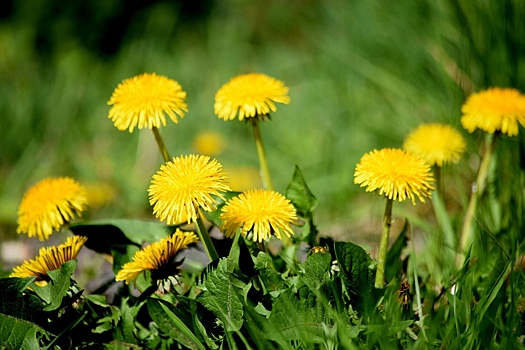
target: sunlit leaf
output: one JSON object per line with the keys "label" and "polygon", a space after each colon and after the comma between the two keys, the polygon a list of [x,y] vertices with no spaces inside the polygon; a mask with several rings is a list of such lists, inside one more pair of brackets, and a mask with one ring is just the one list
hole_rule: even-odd
{"label": "sunlit leaf", "polygon": [[198,295],[197,300],[204,306],[215,314],[223,324],[227,331],[237,331],[241,328],[243,321],[243,309],[242,304],[238,298],[237,292],[241,290],[244,285],[244,283],[228,273],[228,260],[224,258],[219,261],[216,270],[209,271],[204,282],[205,291]]}

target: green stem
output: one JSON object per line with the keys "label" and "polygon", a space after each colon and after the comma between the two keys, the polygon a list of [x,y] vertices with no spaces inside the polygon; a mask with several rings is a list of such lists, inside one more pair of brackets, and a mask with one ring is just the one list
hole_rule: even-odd
{"label": "green stem", "polygon": [[268,165],[262,137],[259,126],[258,119],[255,117],[251,118],[251,122],[255,140],[260,166],[261,175],[264,187],[268,190],[273,190],[273,185],[272,183]]}
{"label": "green stem", "polygon": [[171,158],[166,147],[158,130],[158,128],[154,127],[153,126],[152,130],[156,141],[160,152],[162,155],[165,162],[170,162]]}
{"label": "green stem", "polygon": [[441,172],[441,167],[436,164],[435,166],[434,164],[434,177],[436,182],[435,183],[435,191],[440,193],[442,196],[444,193],[443,189],[442,191]]}
{"label": "green stem", "polygon": [[196,224],[197,222],[197,233],[207,252],[211,262],[219,258],[218,253],[217,253],[209,235],[207,228],[205,226],[201,216],[200,210],[198,210]]}
{"label": "green stem", "polygon": [[459,268],[463,264],[465,256],[465,252],[472,243],[473,241],[473,222],[477,208],[478,200],[484,192],[486,186],[490,164],[494,151],[497,134],[489,134],[486,141],[487,145],[477,176],[475,183],[472,186],[472,190],[464,222],[461,233],[459,250],[458,250],[456,258],[456,264]]}
{"label": "green stem", "polygon": [[[250,118],[250,122],[251,122],[255,140],[258,155],[260,166],[261,176],[264,188],[268,190],[273,191],[274,189],[269,169],[262,136],[259,125],[258,118],[254,117],[255,118]],[[287,236],[283,234],[281,238],[284,247],[291,246],[292,242]]]}
{"label": "green stem", "polygon": [[391,230],[391,224],[392,208],[393,200],[388,198],[387,199],[384,216],[383,223],[383,228],[381,236],[378,257],[378,261],[376,273],[375,286],[377,288],[383,288],[385,284],[385,264],[387,256],[390,228]]}

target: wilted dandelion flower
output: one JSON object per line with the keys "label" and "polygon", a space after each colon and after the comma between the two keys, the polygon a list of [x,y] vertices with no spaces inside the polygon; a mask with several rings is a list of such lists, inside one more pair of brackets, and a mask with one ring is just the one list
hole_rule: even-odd
{"label": "wilted dandelion flower", "polygon": [[177,228],[175,233],[171,236],[149,245],[143,249],[136,252],[131,261],[123,265],[121,269],[116,276],[116,281],[124,281],[128,284],[135,281],[141,273],[149,270],[153,280],[164,285],[164,281],[169,281],[176,284],[176,280],[172,279],[178,275],[179,269],[181,262],[176,262],[175,259],[179,251],[188,247],[188,245],[198,241],[198,237],[192,232],[184,232]]}
{"label": "wilted dandelion flower", "polygon": [[150,203],[153,207],[155,216],[169,225],[177,224],[185,221],[189,223],[197,220],[197,210],[201,208],[206,211],[211,211],[215,209],[217,200],[214,196],[224,200],[223,192],[231,190],[226,182],[227,178],[223,171],[222,166],[216,160],[206,156],[196,155],[176,157],[171,161],[161,166],[160,170],[155,174],[148,190]]}
{"label": "wilted dandelion flower", "polygon": [[124,130],[128,129],[131,133],[136,126],[139,129],[147,128],[151,129],[166,125],[166,115],[168,115],[173,122],[178,123],[178,117],[183,118],[186,111],[188,111],[186,101],[186,93],[177,81],[152,73],[146,73],[125,80],[118,85],[107,104],[112,105],[108,116],[119,130]]}
{"label": "wilted dandelion flower", "polygon": [[18,224],[17,233],[26,233],[30,237],[37,237],[41,240],[48,239],[54,230],[59,230],[62,225],[74,217],[75,213],[80,216],[81,212],[86,209],[87,199],[87,193],[84,187],[70,177],[62,177],[60,178],[48,178],[41,181],[27,191],[22,200],[18,212]]}
{"label": "wilted dandelion flower", "polygon": [[36,282],[44,281],[47,282],[50,280],[47,272],[58,269],[67,261],[74,260],[88,238],[81,235],[67,238],[66,242],[57,246],[45,247],[40,248],[39,255],[35,258],[25,262],[21,265],[13,269],[13,273],[9,276],[23,278],[36,276]]}
{"label": "wilted dandelion flower", "polygon": [[456,129],[449,125],[434,123],[423,124],[418,127],[408,135],[404,142],[403,147],[406,150],[421,158],[431,166],[435,164],[441,168],[445,163],[457,163],[465,150],[466,144],[462,136]]}
{"label": "wilted dandelion flower", "polygon": [[234,120],[238,114],[239,121],[245,118],[260,117],[265,116],[272,112],[276,111],[275,103],[280,103],[287,104],[291,101],[288,95],[288,89],[283,82],[263,74],[257,73],[252,73],[237,76],[233,78],[219,89],[215,97],[214,112],[220,118],[226,120]]}
{"label": "wilted dandelion flower", "polygon": [[432,185],[434,181],[429,165],[419,158],[411,153],[398,149],[393,149],[387,148],[380,150],[375,150],[364,155],[356,167],[354,175],[354,183],[366,188],[368,193],[379,189],[379,195],[383,195],[392,200],[399,200],[400,203],[409,197],[414,205],[416,195],[420,201],[425,202],[424,198],[432,196],[430,191],[434,189]]}
{"label": "wilted dandelion flower", "polygon": [[480,129],[488,133],[493,133],[500,131],[510,136],[514,136],[518,135],[519,124],[525,127],[525,96],[515,89],[507,88],[489,88],[489,89],[470,95],[462,107],[462,113],[461,122],[464,128],[471,133],[476,129]]}
{"label": "wilted dandelion flower", "polygon": [[274,191],[256,189],[243,192],[238,196],[231,199],[225,204],[220,215],[220,219],[223,223],[221,227],[226,237],[233,237],[238,229],[241,229],[241,235],[246,236],[249,232],[253,233],[253,241],[260,242],[270,237],[272,234],[281,240],[283,234],[289,237],[293,235],[291,225],[296,222],[297,216],[295,208],[287,198],[280,194]]}

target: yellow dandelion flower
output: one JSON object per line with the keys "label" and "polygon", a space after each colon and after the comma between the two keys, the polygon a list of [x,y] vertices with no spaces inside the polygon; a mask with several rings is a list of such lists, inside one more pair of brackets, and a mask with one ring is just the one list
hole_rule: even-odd
{"label": "yellow dandelion flower", "polygon": [[178,117],[183,118],[186,111],[188,111],[186,101],[186,93],[177,81],[159,75],[146,73],[125,80],[118,85],[107,104],[112,106],[109,112],[108,118],[111,119],[119,130],[124,130],[128,129],[131,133],[136,126],[139,129],[147,128],[151,129],[166,125],[166,114],[173,122],[178,123]]}
{"label": "yellow dandelion flower", "polygon": [[21,202],[18,212],[18,224],[17,233],[26,233],[30,237],[38,237],[41,241],[49,238],[54,230],[59,230],[63,224],[73,218],[75,213],[80,216],[82,211],[85,210],[87,202],[87,193],[84,187],[74,180],[68,177],[63,177],[59,178],[48,178],[41,181],[26,192]]}
{"label": "yellow dandelion flower", "polygon": [[480,129],[488,133],[493,133],[500,131],[510,136],[514,136],[518,135],[519,124],[525,127],[525,96],[517,90],[509,88],[489,88],[489,89],[470,95],[462,107],[462,113],[461,122],[464,128],[471,133],[476,129]]}
{"label": "yellow dandelion flower", "polygon": [[275,113],[276,109],[275,103],[280,103],[287,104],[291,101],[288,95],[288,89],[283,82],[263,74],[257,73],[252,73],[237,76],[233,78],[219,89],[215,97],[214,110],[218,117],[225,120],[231,120],[235,119],[238,113],[239,120],[246,118],[260,117],[268,115],[271,111]]}
{"label": "yellow dandelion flower", "polygon": [[287,198],[280,194],[274,191],[256,189],[243,192],[238,196],[231,199],[225,204],[220,215],[220,220],[223,222],[221,227],[226,237],[233,237],[238,229],[242,229],[241,233],[244,237],[251,231],[253,234],[253,242],[261,242],[270,237],[272,234],[281,240],[283,234],[290,238],[293,234],[291,225],[297,221],[297,216],[295,208]]}
{"label": "yellow dandelion flower", "polygon": [[403,144],[403,148],[421,158],[432,166],[435,164],[440,167],[449,162],[455,163],[459,162],[461,156],[464,152],[466,148],[466,144],[462,136],[456,129],[449,125],[434,123],[422,124],[408,135]]}
{"label": "yellow dandelion flower", "polygon": [[227,178],[222,169],[221,165],[216,160],[206,156],[196,155],[188,155],[175,158],[161,167],[159,171],[155,174],[148,190],[151,204],[154,210],[154,215],[169,225],[177,224],[185,221],[189,223],[197,220],[197,210],[200,208],[206,211],[213,211],[216,207],[217,201],[215,196],[224,200],[223,192],[230,191],[230,187],[226,184]]}
{"label": "yellow dandelion flower", "polygon": [[205,131],[198,134],[194,139],[193,146],[196,151],[196,153],[209,156],[214,156],[221,153],[224,148],[225,141],[222,135],[216,132],[210,131]]}
{"label": "yellow dandelion flower", "polygon": [[116,276],[116,281],[124,281],[128,284],[135,281],[139,274],[148,270],[152,272],[152,280],[157,281],[168,279],[169,277],[177,275],[180,262],[175,262],[176,255],[181,250],[187,248],[189,244],[195,243],[200,239],[192,232],[184,232],[177,228],[175,233],[171,236],[149,245],[143,249],[135,253],[131,261],[123,265],[121,269]]}
{"label": "yellow dandelion flower", "polygon": [[13,269],[13,273],[9,276],[23,278],[36,276],[36,281],[39,282],[43,281],[48,282],[49,280],[48,271],[59,269],[62,265],[68,261],[76,259],[77,255],[87,240],[87,237],[80,236],[76,236],[67,238],[66,242],[57,246],[45,247],[40,248],[39,255],[35,258],[25,262],[21,265]]}
{"label": "yellow dandelion flower", "polygon": [[379,195],[384,195],[392,200],[399,200],[400,203],[409,197],[414,205],[416,195],[421,202],[425,202],[425,197],[431,197],[430,191],[434,189],[432,185],[434,179],[430,170],[430,166],[421,159],[411,153],[398,149],[393,149],[388,148],[380,150],[375,150],[364,155],[356,167],[354,175],[354,183],[366,188],[367,193],[379,189]]}

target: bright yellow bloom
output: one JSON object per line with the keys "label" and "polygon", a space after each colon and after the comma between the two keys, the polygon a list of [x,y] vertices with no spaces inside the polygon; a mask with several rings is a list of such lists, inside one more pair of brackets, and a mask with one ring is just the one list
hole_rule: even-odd
{"label": "bright yellow bloom", "polygon": [[131,261],[123,265],[121,269],[116,276],[116,281],[124,281],[128,284],[135,281],[139,274],[145,271],[150,270],[152,274],[152,279],[156,281],[168,279],[171,276],[177,275],[180,262],[175,262],[176,255],[182,249],[187,248],[189,244],[197,242],[199,238],[192,232],[184,232],[178,229],[173,235],[151,244],[143,249],[135,253]]}
{"label": "bright yellow bloom", "polygon": [[421,158],[432,166],[435,164],[440,167],[449,162],[455,163],[459,162],[461,155],[465,152],[466,144],[461,134],[456,129],[449,125],[434,123],[422,124],[408,135],[403,144],[403,148]]}
{"label": "bright yellow bloom", "polygon": [[35,258],[25,262],[21,265],[13,269],[13,273],[11,273],[10,277],[18,277],[23,278],[36,276],[36,281],[49,281],[48,271],[59,269],[66,261],[74,260],[86,241],[88,237],[78,236],[68,237],[66,242],[57,246],[45,247],[40,248],[39,255]]}
{"label": "bright yellow bloom", "polygon": [[227,178],[224,173],[221,165],[216,160],[206,156],[196,155],[188,155],[175,158],[161,167],[159,171],[155,174],[148,190],[151,204],[154,210],[154,215],[169,225],[179,224],[185,221],[189,223],[197,220],[197,212],[199,208],[208,211],[212,211],[216,208],[217,200],[214,196],[224,200],[223,192],[230,191],[230,187],[226,184]]}
{"label": "bright yellow bloom", "polygon": [[235,119],[238,113],[239,120],[243,120],[244,118],[261,117],[268,115],[270,111],[275,112],[276,108],[275,103],[280,103],[287,104],[291,101],[288,95],[288,89],[283,82],[263,74],[255,73],[251,73],[237,76],[233,78],[219,89],[215,97],[214,112],[220,118],[226,120],[231,120]]}
{"label": "bright yellow bloom", "polygon": [[222,135],[216,132],[209,131],[205,131],[198,134],[194,140],[193,145],[196,153],[208,156],[214,156],[222,152],[224,148],[225,141]]}
{"label": "bright yellow bloom", "polygon": [[81,212],[86,209],[87,199],[86,189],[74,180],[68,177],[60,178],[48,178],[41,181],[26,192],[21,202],[18,212],[18,224],[17,233],[26,233],[30,237],[38,237],[41,241],[49,238],[54,230],[59,230],[63,224],[73,218],[75,213],[80,216]]}
{"label": "bright yellow bloom", "polygon": [[231,199],[225,204],[220,215],[220,220],[223,222],[221,227],[226,237],[233,237],[238,229],[242,229],[241,234],[245,237],[250,231],[254,234],[252,238],[254,242],[261,242],[271,236],[272,234],[281,240],[283,234],[289,237],[293,235],[291,225],[297,221],[297,216],[295,208],[287,198],[280,194],[274,191],[257,189],[244,192],[238,196]]}
{"label": "bright yellow bloom", "polygon": [[430,166],[421,159],[411,153],[398,149],[393,149],[387,148],[380,150],[375,150],[364,155],[356,167],[354,175],[354,183],[366,188],[367,193],[379,189],[379,195],[384,195],[392,200],[399,200],[400,203],[409,197],[414,205],[416,195],[420,201],[425,202],[424,197],[431,197],[430,191],[434,189],[432,185],[434,179],[430,170]]}
{"label": "bright yellow bloom", "polygon": [[119,130],[124,130],[128,129],[131,133],[136,126],[139,129],[147,128],[151,129],[166,125],[166,115],[168,115],[173,122],[178,123],[178,117],[183,118],[186,111],[188,111],[185,101],[186,95],[179,83],[164,76],[146,73],[125,80],[118,85],[107,104],[112,106],[109,112],[108,118],[111,119]]}
{"label": "bright yellow bloom", "polygon": [[525,127],[525,96],[517,90],[509,88],[489,88],[489,89],[470,95],[462,107],[462,113],[461,122],[464,128],[471,133],[476,129],[480,129],[488,133],[493,133],[500,131],[510,136],[514,136],[518,135],[519,124]]}

